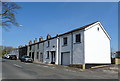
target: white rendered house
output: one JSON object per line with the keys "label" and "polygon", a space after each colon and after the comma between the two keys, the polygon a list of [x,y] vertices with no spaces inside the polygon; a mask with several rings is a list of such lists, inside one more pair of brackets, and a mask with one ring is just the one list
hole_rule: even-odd
{"label": "white rendered house", "polygon": [[[86,64],[111,64],[110,46],[110,37],[106,31],[103,27],[100,22],[96,22],[91,24],[90,24],[80,28],[73,30],[61,35],[59,35],[60,39],[60,46],[59,44],[60,48],[60,52],[59,54],[60,56],[59,55],[60,60],[59,63],[63,65],[78,64],[83,64],[81,65]],[[67,40],[67,44],[65,46],[64,44],[64,40]]]}

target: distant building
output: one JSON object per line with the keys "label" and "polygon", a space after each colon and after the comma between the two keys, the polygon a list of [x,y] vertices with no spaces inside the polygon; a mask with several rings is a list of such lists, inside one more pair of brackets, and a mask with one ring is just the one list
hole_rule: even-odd
{"label": "distant building", "polygon": [[[38,43],[35,39],[33,44],[30,40],[29,45],[27,45],[24,49],[28,48],[27,49],[27,55],[32,57],[35,60],[33,61],[38,61],[46,63],[62,65],[71,65],[78,64],[82,65],[91,64],[111,64],[110,44],[110,39],[111,39],[107,32],[104,28],[100,22],[94,22],[94,23],[87,25],[77,29],[75,29],[71,31],[67,32],[63,34],[57,35],[55,37],[51,37],[48,33],[46,40],[43,40],[42,37],[40,37]],[[21,52],[20,50],[19,52]]]}

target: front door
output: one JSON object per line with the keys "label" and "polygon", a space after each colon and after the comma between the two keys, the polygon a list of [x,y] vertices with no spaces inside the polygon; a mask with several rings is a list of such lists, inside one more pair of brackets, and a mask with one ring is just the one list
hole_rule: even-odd
{"label": "front door", "polygon": [[55,51],[51,51],[51,64],[55,64],[55,59],[56,61],[55,56]]}
{"label": "front door", "polygon": [[40,61],[43,62],[43,53],[40,53]]}
{"label": "front door", "polygon": [[32,58],[34,62],[34,52],[32,52]]}

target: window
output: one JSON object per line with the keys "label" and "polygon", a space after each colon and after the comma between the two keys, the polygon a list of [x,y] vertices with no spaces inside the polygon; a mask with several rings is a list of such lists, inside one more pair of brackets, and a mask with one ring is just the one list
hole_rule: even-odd
{"label": "window", "polygon": [[81,34],[77,34],[76,37],[76,43],[80,43],[81,41]]}
{"label": "window", "polygon": [[37,48],[39,49],[39,44],[37,44]]}
{"label": "window", "polygon": [[30,45],[30,49],[31,51],[31,47]]}
{"label": "window", "polygon": [[63,45],[67,45],[67,37],[66,37],[64,38],[63,39]]}
{"label": "window", "polygon": [[47,58],[45,59],[49,59],[49,51],[47,51]]}
{"label": "window", "polygon": [[99,27],[97,29],[99,32]]}
{"label": "window", "polygon": [[36,60],[37,59],[39,58],[39,52],[37,52]]}

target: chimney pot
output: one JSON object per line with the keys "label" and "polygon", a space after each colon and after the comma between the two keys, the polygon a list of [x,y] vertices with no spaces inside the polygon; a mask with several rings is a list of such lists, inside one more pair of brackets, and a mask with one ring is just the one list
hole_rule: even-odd
{"label": "chimney pot", "polygon": [[48,34],[47,37],[47,39],[50,39],[51,37],[52,36]]}
{"label": "chimney pot", "polygon": [[41,36],[40,35],[39,42],[43,41],[43,37]]}
{"label": "chimney pot", "polygon": [[37,38],[35,38],[34,43],[37,43]]}
{"label": "chimney pot", "polygon": [[31,39],[29,42],[29,45],[33,44],[32,43]]}

